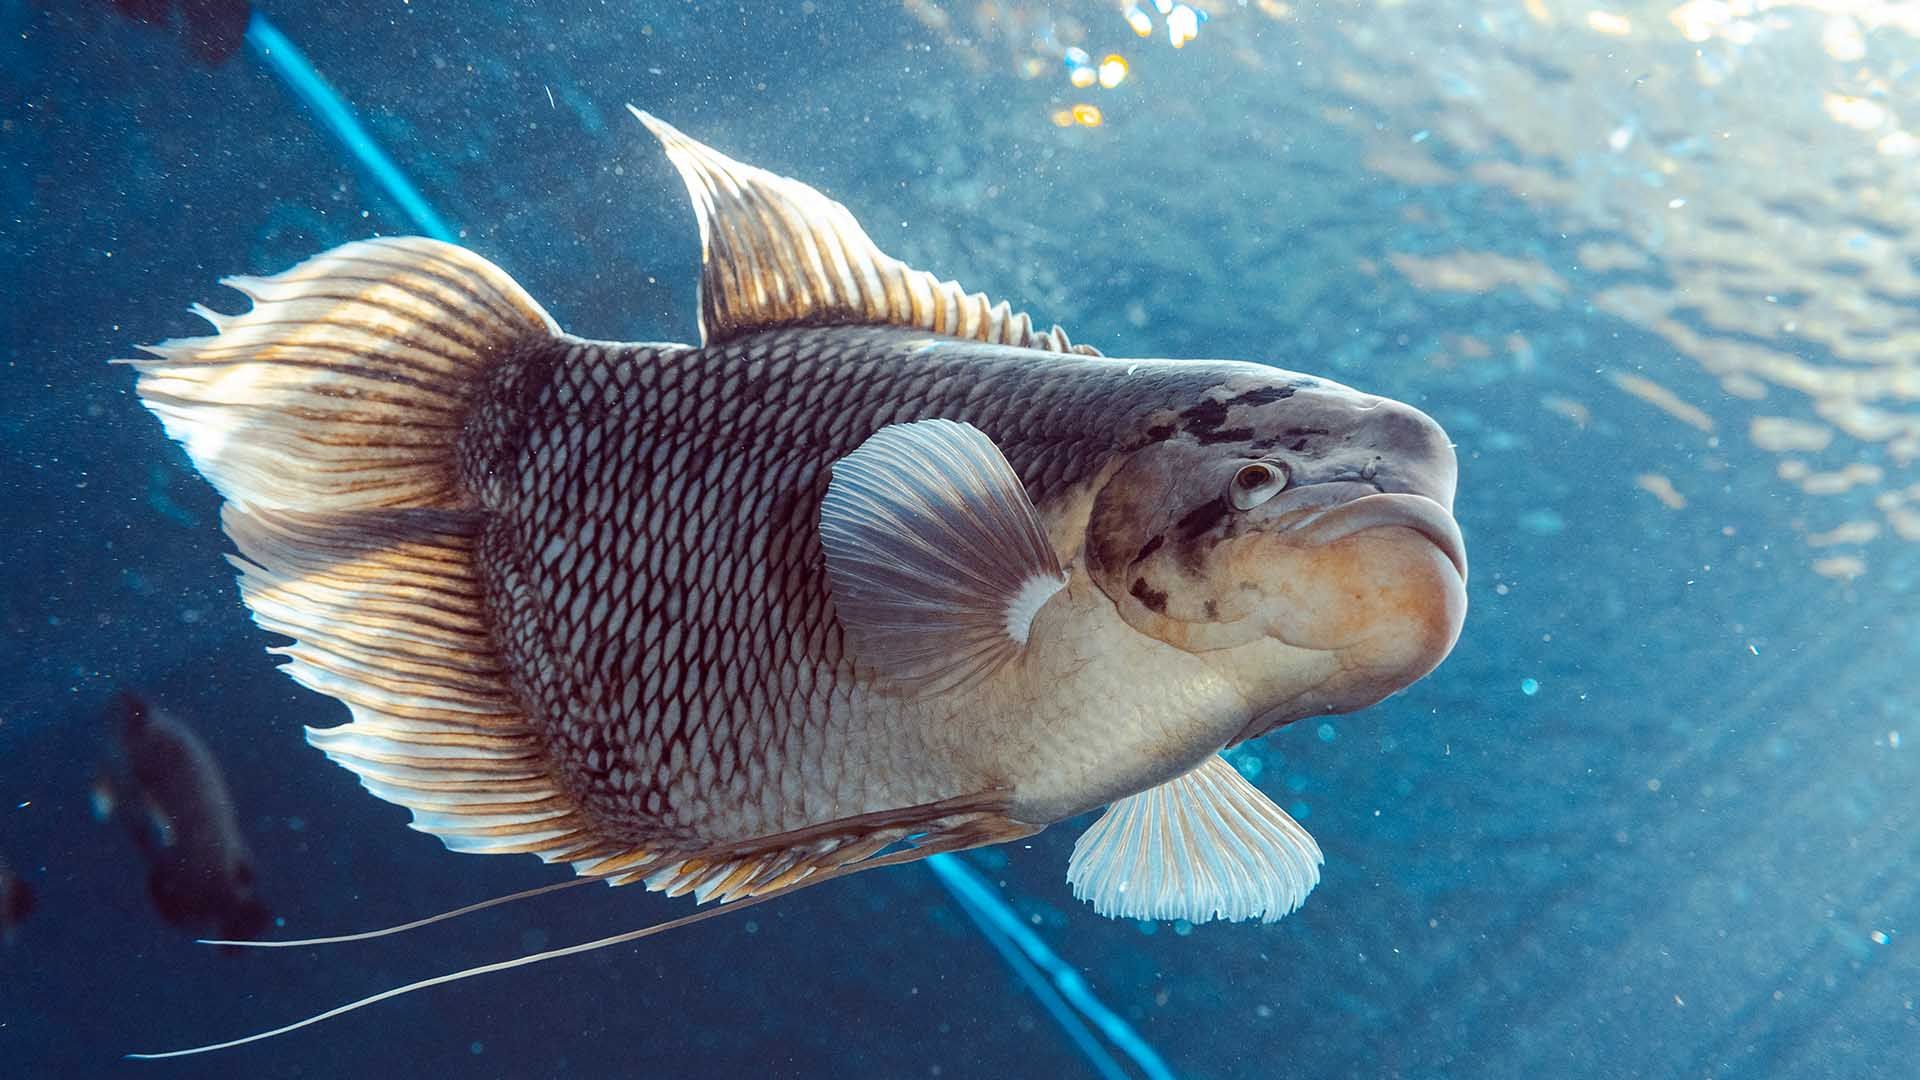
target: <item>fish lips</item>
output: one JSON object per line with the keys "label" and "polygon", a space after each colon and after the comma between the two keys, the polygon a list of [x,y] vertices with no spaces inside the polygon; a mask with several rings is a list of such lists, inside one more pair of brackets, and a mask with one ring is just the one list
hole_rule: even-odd
{"label": "fish lips", "polygon": [[1325,545],[1368,530],[1389,527],[1408,528],[1423,535],[1445,554],[1465,584],[1468,574],[1464,538],[1455,519],[1444,505],[1426,496],[1402,492],[1380,492],[1370,486],[1337,481],[1300,490],[1301,501],[1311,505],[1286,507],[1287,513],[1299,515],[1284,526],[1290,537],[1314,546]]}

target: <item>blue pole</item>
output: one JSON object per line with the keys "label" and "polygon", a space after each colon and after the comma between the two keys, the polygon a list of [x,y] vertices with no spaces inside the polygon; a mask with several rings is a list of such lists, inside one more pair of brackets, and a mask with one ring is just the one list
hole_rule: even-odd
{"label": "blue pole", "polygon": [[255,53],[318,117],[411,219],[419,232],[442,241],[455,242],[455,234],[360,123],[348,104],[323,79],[301,51],[258,10],[253,11],[244,38]]}
{"label": "blue pole", "polygon": [[[1052,987],[1100,1030],[1108,1041],[1133,1061],[1150,1080],[1174,1080],[1174,1074],[1156,1051],[1121,1018],[1102,1003],[1078,972],[1051,950],[1039,936],[1019,918],[1002,897],[963,860],[949,854],[936,854],[923,861],[984,930],[990,927],[1013,943],[1030,963],[1050,976]],[[999,944],[992,932],[987,937]],[[1026,970],[1015,967],[1025,978]]]}

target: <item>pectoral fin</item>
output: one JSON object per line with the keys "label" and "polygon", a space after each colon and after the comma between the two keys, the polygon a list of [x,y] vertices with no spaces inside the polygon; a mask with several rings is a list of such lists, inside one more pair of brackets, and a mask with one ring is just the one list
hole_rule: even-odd
{"label": "pectoral fin", "polygon": [[1297,909],[1318,881],[1323,856],[1311,836],[1218,754],[1194,770],[1159,786],[1115,802],[1076,843],[1067,872],[1075,896],[1092,902],[1097,913],[1114,917],[1202,922],[1214,919],[1275,921]]}
{"label": "pectoral fin", "polygon": [[888,426],[837,463],[821,508],[820,532],[834,604],[856,660],[916,689],[958,686],[991,673],[1022,652],[1035,614],[1067,581],[1017,475],[990,438],[968,424],[936,419]]}

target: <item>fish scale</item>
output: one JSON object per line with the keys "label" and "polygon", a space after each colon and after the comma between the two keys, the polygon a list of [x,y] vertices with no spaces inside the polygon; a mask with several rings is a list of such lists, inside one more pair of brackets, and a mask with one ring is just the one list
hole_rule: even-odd
{"label": "fish scale", "polygon": [[1363,708],[1425,674],[1452,646],[1464,614],[1465,548],[1450,514],[1456,465],[1446,434],[1418,410],[1307,376],[1236,361],[1110,360],[1017,312],[884,255],[846,210],[810,187],[731,160],[644,115],[692,194],[702,242],[701,346],[573,338],[499,267],[458,246],[410,237],[350,243],[270,278],[229,279],[255,306],[210,318],[216,334],[157,346],[140,366],[139,394],[223,496],[244,598],[262,627],[288,635],[287,674],[345,703],[352,720],[307,738],[457,851],[532,853],[591,875],[709,898],[754,897],[869,866],[1011,839],[1107,803],[1068,869],[1075,890],[1106,914],[1274,919],[1296,908],[1319,877],[1314,841],[1219,758],[1219,749],[1307,716]]}
{"label": "fish scale", "polygon": [[[1036,367],[1023,352],[892,329],[804,328],[768,332],[722,348],[688,349],[553,342],[505,364],[468,426],[498,457],[466,453],[466,467],[489,515],[481,566],[516,687],[530,704],[572,791],[606,832],[630,843],[696,846],[782,832],[816,821],[961,795],[951,764],[929,756],[915,733],[881,721],[894,700],[862,689],[834,622],[815,529],[829,465],[887,424],[937,415],[964,419],[996,438],[1037,503],[1081,483],[1139,439],[1137,418],[1155,411],[1176,382],[1190,394],[1220,381],[1209,364],[1147,376],[1104,361],[1065,356]],[[876,755],[909,768],[861,777],[836,766],[850,751],[888,731],[896,745]],[[701,771],[683,768],[695,741],[706,748]]]}

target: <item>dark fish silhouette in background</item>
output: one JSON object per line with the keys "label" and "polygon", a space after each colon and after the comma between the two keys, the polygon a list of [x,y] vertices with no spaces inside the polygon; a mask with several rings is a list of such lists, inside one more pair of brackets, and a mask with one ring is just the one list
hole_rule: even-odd
{"label": "dark fish silhouette in background", "polygon": [[246,0],[111,0],[111,6],[117,11],[140,22],[165,28],[172,27],[177,16],[186,39],[196,58],[210,68],[225,62],[241,47],[252,12],[251,3]]}
{"label": "dark fish silhouette in background", "polygon": [[210,930],[223,939],[255,939],[266,929],[271,915],[255,893],[253,862],[222,769],[202,739],[182,722],[132,694],[121,693],[109,709],[107,764],[93,791],[95,816],[103,821],[118,817],[138,848],[148,868],[147,886],[154,907],[169,924],[197,930]]}
{"label": "dark fish silhouette in background", "polygon": [[[198,309],[218,333],[149,348],[137,392],[221,494],[244,599],[261,626],[294,638],[284,671],[347,705],[352,721],[307,738],[456,851],[534,854],[595,878],[742,904],[874,866],[1023,837],[1092,808],[1110,807],[1074,849],[1067,879],[1100,912],[1121,917],[1274,920],[1297,908],[1318,879],[1322,853],[1308,834],[1219,754],[1300,718],[1368,707],[1428,673],[1451,650],[1465,615],[1466,550],[1451,513],[1457,462],[1445,432],[1419,409],[1310,376],[1246,362],[1111,359],[880,252],[845,208],[805,185],[732,160],[638,110],[688,184],[702,237],[701,345],[600,342],[567,335],[506,272],[465,248],[416,237],[349,243],[274,277],[228,279],[255,304],[238,316]],[[612,944],[705,917],[698,914],[595,944]]]}
{"label": "dark fish silhouette in background", "polygon": [[0,943],[11,945],[16,935],[17,928],[34,909],[35,895],[31,887],[15,873],[4,859],[0,859]]}

